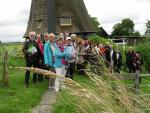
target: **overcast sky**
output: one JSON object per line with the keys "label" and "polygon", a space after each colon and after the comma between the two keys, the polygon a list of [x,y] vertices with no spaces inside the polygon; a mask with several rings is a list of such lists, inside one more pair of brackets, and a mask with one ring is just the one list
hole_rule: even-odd
{"label": "overcast sky", "polygon": [[[132,18],[136,25],[135,27],[137,31],[138,30],[143,34],[145,31],[145,24],[148,18],[149,20],[150,18],[150,13],[149,15],[150,7],[150,0],[84,0],[88,10],[89,14],[95,17],[97,17],[103,28],[110,34],[114,25],[115,24],[119,22],[124,18]],[[0,0],[0,16],[0,40],[4,42],[9,41],[21,41],[26,29],[29,16],[31,1],[32,0]]]}

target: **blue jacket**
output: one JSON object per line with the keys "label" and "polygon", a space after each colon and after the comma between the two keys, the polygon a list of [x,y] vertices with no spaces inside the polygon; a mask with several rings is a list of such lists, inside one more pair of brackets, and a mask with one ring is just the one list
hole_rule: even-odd
{"label": "blue jacket", "polygon": [[64,54],[66,55],[65,59],[66,57],[66,60],[70,62],[70,63],[75,62],[75,56],[76,58],[75,54],[75,50],[74,46],[70,45],[67,45],[65,49]]}
{"label": "blue jacket", "polygon": [[[44,62],[46,65],[53,66],[53,57],[54,55],[51,48],[51,43],[48,41],[47,41],[44,46]],[[54,44],[54,48],[56,46],[55,42]]]}
{"label": "blue jacket", "polygon": [[59,68],[64,66],[64,64],[62,64],[62,58],[66,57],[64,56],[66,55],[62,52],[61,51],[57,46],[54,51],[54,58],[55,58],[54,62],[54,66],[55,68]]}
{"label": "blue jacket", "polygon": [[63,58],[66,59],[70,56],[70,52],[66,50],[68,50],[69,49],[65,49],[63,53],[60,48],[56,47],[55,46],[54,56],[55,60],[54,65],[55,68],[59,68],[64,66],[65,64],[62,63],[62,60]]}

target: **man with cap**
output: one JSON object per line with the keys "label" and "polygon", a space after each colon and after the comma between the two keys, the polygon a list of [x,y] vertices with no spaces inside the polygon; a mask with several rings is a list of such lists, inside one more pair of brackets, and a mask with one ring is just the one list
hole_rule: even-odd
{"label": "man with cap", "polygon": [[77,38],[76,34],[71,34],[71,36],[70,36],[72,40],[72,44],[76,49],[77,47],[77,43],[76,42]]}
{"label": "man with cap", "polygon": [[73,47],[71,37],[67,37],[66,40],[65,54],[66,53],[68,53],[68,55],[66,59],[67,63],[67,70],[66,77],[73,79],[73,74],[75,67],[75,59],[76,55],[74,45]]}
{"label": "man with cap", "polygon": [[[29,35],[29,39],[27,42],[26,40],[23,46],[23,50],[22,50],[25,56],[26,66],[27,67],[33,67],[31,66],[35,67],[39,67],[36,65],[38,65],[37,63],[39,58],[40,50],[36,41],[35,40],[36,33],[34,32],[30,32]],[[29,85],[30,71],[26,71],[25,78],[25,87],[28,87]],[[33,82],[35,83],[37,80],[37,74],[33,73]]]}

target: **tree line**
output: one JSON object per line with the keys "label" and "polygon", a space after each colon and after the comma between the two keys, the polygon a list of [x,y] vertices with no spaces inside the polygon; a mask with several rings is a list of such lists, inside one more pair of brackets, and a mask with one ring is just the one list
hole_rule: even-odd
{"label": "tree line", "polygon": [[[129,18],[125,18],[123,19],[122,20],[122,21],[118,23],[113,26],[113,29],[110,35],[110,37],[117,36],[132,36],[139,37],[143,35],[137,30],[135,30],[135,24],[133,20]],[[97,18],[98,17],[91,17],[92,22],[95,27],[99,33],[102,27],[100,27],[101,24],[99,22]],[[150,35],[150,20],[147,20],[146,25],[145,23],[146,30],[144,36]]]}

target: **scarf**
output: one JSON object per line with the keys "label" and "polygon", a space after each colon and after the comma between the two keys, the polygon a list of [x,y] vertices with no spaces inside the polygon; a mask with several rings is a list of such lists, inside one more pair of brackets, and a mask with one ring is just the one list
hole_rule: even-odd
{"label": "scarf", "polygon": [[[62,46],[57,47],[62,51],[60,52],[64,52],[64,47]],[[65,58],[63,56],[62,60],[62,64],[65,64]]]}
{"label": "scarf", "polygon": [[41,54],[44,55],[44,49],[43,44],[41,40],[37,40],[37,44],[38,43]]}

